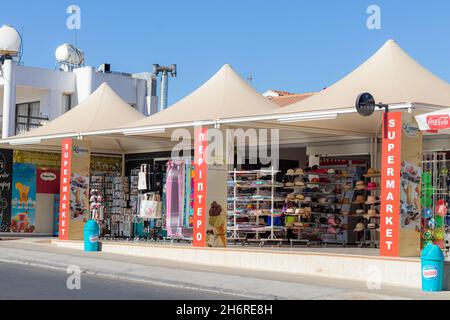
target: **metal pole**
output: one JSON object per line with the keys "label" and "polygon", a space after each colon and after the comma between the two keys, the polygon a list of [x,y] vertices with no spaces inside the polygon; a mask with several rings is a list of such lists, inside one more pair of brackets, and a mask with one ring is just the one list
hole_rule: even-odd
{"label": "metal pole", "polygon": [[168,73],[166,70],[162,72],[161,79],[161,96],[160,111],[162,111],[166,109],[167,108],[168,100]]}

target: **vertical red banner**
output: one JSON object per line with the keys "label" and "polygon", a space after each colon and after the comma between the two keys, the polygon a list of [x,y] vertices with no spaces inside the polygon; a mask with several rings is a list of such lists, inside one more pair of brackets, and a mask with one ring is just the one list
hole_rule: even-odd
{"label": "vertical red banner", "polygon": [[206,247],[206,219],[207,211],[206,213],[207,169],[208,169],[207,164],[206,149],[208,144],[207,140],[208,130],[205,128],[195,129],[195,140],[194,144],[195,148],[194,163],[195,172],[194,183],[194,199],[193,244],[194,247]]}
{"label": "vertical red banner", "polygon": [[61,173],[60,174],[60,204],[59,231],[59,240],[68,240],[68,226],[70,210],[70,188],[71,168],[72,146],[72,139],[67,139],[62,141]]}
{"label": "vertical red banner", "polygon": [[395,257],[399,255],[399,240],[400,218],[401,176],[401,154],[402,114],[399,112],[389,112],[386,120],[383,124],[382,157],[381,192],[381,200],[380,245],[380,256]]}

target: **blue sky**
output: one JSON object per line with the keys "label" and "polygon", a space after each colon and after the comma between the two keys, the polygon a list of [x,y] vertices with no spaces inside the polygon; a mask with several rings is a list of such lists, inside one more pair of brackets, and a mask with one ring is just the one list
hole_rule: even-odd
{"label": "blue sky", "polygon": [[[51,68],[55,66],[54,51],[59,44],[73,41],[73,32],[66,29],[66,8],[72,4],[80,5],[82,12],[82,29],[78,33],[78,46],[85,51],[88,65],[97,66],[105,62],[110,63],[114,71],[133,72],[150,71],[153,63],[166,64],[177,63],[179,67],[179,77],[170,81],[169,102],[173,103],[191,92],[209,78],[225,63],[230,63],[243,77],[254,76],[253,84],[258,91],[262,92],[270,88],[299,92],[316,91],[331,84],[342,77],[364,61],[388,39],[393,38],[418,61],[445,80],[450,81],[450,43],[449,39],[450,29],[450,0],[413,1],[319,0],[314,1],[292,0],[267,1],[263,0],[172,0],[120,1],[90,0],[59,1],[42,0],[38,1],[3,1],[0,13],[0,24],[11,24],[24,33],[24,53],[23,60],[26,65]],[[366,28],[367,7],[373,3],[381,7],[382,30],[370,30]]]}

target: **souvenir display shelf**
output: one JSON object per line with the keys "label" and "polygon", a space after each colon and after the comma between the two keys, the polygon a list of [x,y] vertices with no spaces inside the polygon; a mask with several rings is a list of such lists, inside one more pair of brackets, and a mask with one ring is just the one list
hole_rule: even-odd
{"label": "souvenir display shelf", "polygon": [[[281,215],[281,210],[277,209],[277,203],[282,203],[285,199],[277,194],[276,189],[283,186],[275,181],[278,172],[272,168],[271,170],[235,171],[230,171],[228,185],[229,190],[228,197],[228,224],[229,240],[234,242],[241,241],[244,243],[256,241],[262,243],[269,241],[280,241],[284,240],[283,235],[284,228],[273,224],[276,217]],[[241,218],[247,219],[247,222],[243,222],[237,221]],[[260,223],[264,219],[264,226]],[[267,221],[270,220],[270,225]]]}
{"label": "souvenir display shelf", "polygon": [[[377,186],[377,188],[366,188],[366,197],[372,197],[376,200],[371,204],[364,204],[364,209],[368,214],[364,220],[365,227],[363,237],[360,241],[357,241],[358,247],[368,246],[372,247],[379,248],[379,239],[380,215],[379,211],[381,203],[379,199],[380,199],[380,189],[379,187],[381,178],[381,174],[377,171],[364,175],[364,178],[366,186],[373,184]],[[372,211],[375,213],[372,215],[368,215]]]}
{"label": "souvenir display shelf", "polygon": [[[344,191],[344,186],[348,184],[353,187],[353,183],[354,177],[348,174],[342,175],[337,175],[334,173],[328,173],[306,172],[296,170],[294,173],[286,173],[284,179],[285,182],[284,189],[293,191],[287,195],[286,202],[285,219],[291,220],[285,223],[285,229],[287,233],[292,233],[293,236],[288,236],[291,245],[298,243],[304,243],[308,246],[314,243],[318,243],[326,246],[329,244],[340,244],[344,246],[353,242],[352,237],[348,235],[353,231],[347,227],[354,224],[355,217],[342,214],[344,210],[350,212],[350,204],[343,204],[342,199],[348,196],[351,201],[353,197],[353,190]],[[295,217],[294,221],[286,217]],[[326,224],[322,223],[324,219],[328,220]],[[347,226],[345,231],[342,226]],[[338,169],[344,169],[342,166]]]}

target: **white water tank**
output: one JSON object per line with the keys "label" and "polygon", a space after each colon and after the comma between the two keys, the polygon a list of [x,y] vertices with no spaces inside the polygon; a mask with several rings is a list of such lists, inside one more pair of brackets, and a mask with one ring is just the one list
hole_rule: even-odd
{"label": "white water tank", "polygon": [[15,56],[19,55],[21,48],[21,36],[17,30],[10,26],[5,25],[0,28],[0,55],[6,55]]}
{"label": "white water tank", "polygon": [[78,49],[72,45],[67,43],[60,46],[56,49],[55,56],[58,63],[64,63],[72,65],[80,66],[84,64],[84,53],[79,49]]}

